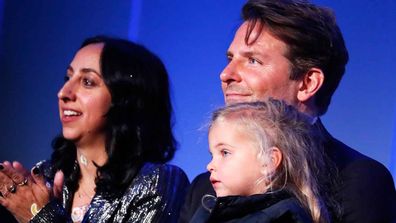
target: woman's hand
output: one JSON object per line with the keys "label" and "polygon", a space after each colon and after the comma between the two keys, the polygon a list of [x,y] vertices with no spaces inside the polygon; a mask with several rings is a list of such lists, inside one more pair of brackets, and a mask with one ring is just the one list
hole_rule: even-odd
{"label": "woman's hand", "polygon": [[50,184],[46,182],[38,167],[34,167],[30,173],[18,162],[11,163],[6,161],[0,164],[0,204],[9,210],[19,222],[28,222],[34,215],[38,213],[40,209],[46,205],[54,195],[60,196],[63,180],[63,174],[58,173],[55,177],[55,185],[53,189],[51,188]]}

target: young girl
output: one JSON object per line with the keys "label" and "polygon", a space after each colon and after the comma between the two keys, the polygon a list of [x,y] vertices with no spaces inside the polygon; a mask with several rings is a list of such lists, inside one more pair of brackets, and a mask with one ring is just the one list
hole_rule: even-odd
{"label": "young girl", "polygon": [[212,159],[207,168],[211,174],[210,180],[218,198],[207,194],[202,199],[202,206],[194,215],[192,222],[329,222],[329,216],[319,192],[317,179],[324,163],[321,151],[318,145],[319,136],[314,130],[308,118],[297,112],[294,108],[274,99],[269,99],[268,101],[236,104],[220,109],[214,112],[209,130],[209,145]]}

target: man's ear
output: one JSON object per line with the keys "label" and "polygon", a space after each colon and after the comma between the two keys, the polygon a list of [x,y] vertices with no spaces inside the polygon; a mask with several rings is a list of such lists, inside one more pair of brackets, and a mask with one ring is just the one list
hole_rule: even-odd
{"label": "man's ear", "polygon": [[323,73],[321,69],[317,68],[311,68],[304,76],[300,84],[297,96],[298,101],[303,102],[305,102],[314,97],[314,96],[323,84],[325,78]]}

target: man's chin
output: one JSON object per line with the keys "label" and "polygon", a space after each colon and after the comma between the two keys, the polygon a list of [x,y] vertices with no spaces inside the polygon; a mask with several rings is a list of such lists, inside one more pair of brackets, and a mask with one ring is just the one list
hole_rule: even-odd
{"label": "man's chin", "polygon": [[237,104],[235,103],[251,102],[253,101],[252,97],[248,96],[232,96],[228,97],[225,97],[225,101],[226,105]]}

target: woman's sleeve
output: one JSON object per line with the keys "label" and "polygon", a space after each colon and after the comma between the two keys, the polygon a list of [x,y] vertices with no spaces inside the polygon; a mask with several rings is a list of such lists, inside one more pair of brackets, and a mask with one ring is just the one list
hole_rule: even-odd
{"label": "woman's sleeve", "polygon": [[165,164],[161,165],[155,164],[146,164],[142,169],[131,187],[132,190],[127,194],[132,197],[132,202],[127,205],[129,205],[127,213],[122,214],[128,216],[126,223],[127,222],[147,222],[154,223],[159,222],[163,223],[172,222],[177,222],[180,210],[189,182],[185,173],[179,168],[175,166]]}
{"label": "woman's sleeve", "polygon": [[[62,223],[71,222],[70,216],[69,216],[64,208],[60,202],[55,199],[51,201],[42,208],[29,222],[32,223],[47,223],[51,222]],[[39,168],[41,173],[42,173],[48,183],[49,181],[52,185],[53,180],[52,167],[49,161],[39,161],[35,166]]]}
{"label": "woman's sleeve", "polygon": [[161,202],[164,208],[162,212],[158,212],[158,215],[154,218],[155,222],[177,222],[178,220],[181,207],[184,202],[186,192],[190,183],[186,175],[183,170],[175,166],[171,165],[163,165],[160,172],[159,181],[159,192],[162,198]]}
{"label": "woman's sleeve", "polygon": [[67,213],[61,204],[56,201],[57,200],[53,200],[50,202],[41,209],[29,222],[32,223],[47,223],[51,222],[56,223],[62,223],[71,222],[71,221]]}

